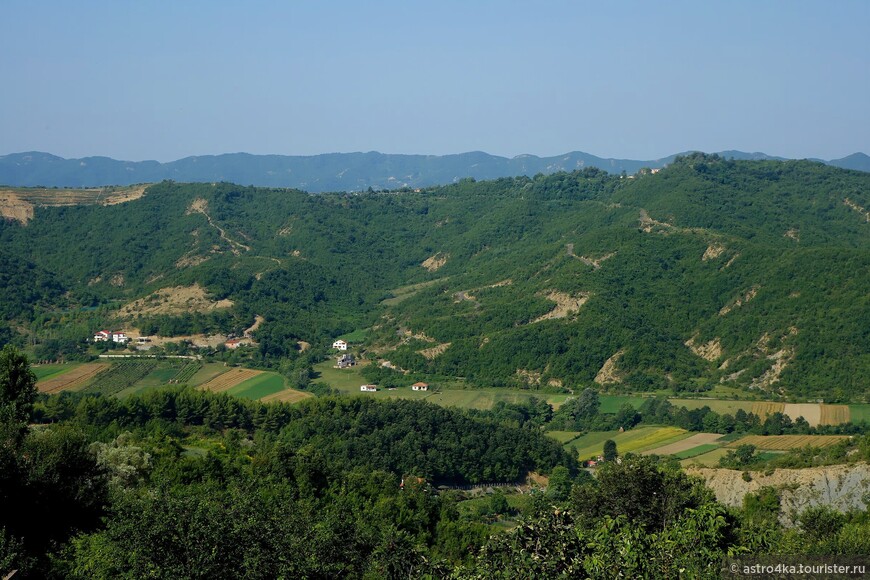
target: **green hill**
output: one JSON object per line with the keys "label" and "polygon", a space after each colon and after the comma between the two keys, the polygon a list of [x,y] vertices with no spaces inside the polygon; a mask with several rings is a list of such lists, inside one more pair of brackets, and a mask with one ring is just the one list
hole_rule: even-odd
{"label": "green hill", "polygon": [[[463,377],[470,385],[577,388],[597,381],[610,391],[705,391],[721,385],[772,395],[864,401],[870,384],[870,224],[870,175],[806,161],[735,161],[694,153],[657,172],[619,178],[597,170],[477,182],[468,178],[450,186],[380,193],[310,195],[296,190],[247,188],[229,184],[156,184],[140,199],[112,206],[39,207],[26,227],[9,221],[0,225],[0,242],[8,259],[52,274],[53,283],[70,290],[63,300],[102,307],[75,320],[134,322],[177,332],[208,328],[240,332],[261,315],[265,321],[256,334],[261,359],[268,364],[295,357],[298,339],[318,345],[359,328],[370,328],[365,344],[398,367],[429,375]],[[169,287],[205,286],[211,300],[232,300],[232,308],[170,314],[121,312],[118,307]],[[28,310],[18,305],[6,307],[37,341],[46,338],[46,328],[62,328],[57,299]],[[22,267],[10,267],[9,275],[26,283]]]}

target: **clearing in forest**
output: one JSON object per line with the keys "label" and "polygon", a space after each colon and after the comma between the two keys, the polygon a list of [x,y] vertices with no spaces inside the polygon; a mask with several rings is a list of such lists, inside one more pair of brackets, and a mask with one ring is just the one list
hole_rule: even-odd
{"label": "clearing in forest", "polygon": [[243,382],[256,376],[264,372],[258,370],[239,368],[234,368],[199,386],[198,389],[214,392],[224,392],[238,385]]}
{"label": "clearing in forest", "polygon": [[209,298],[204,288],[198,284],[186,287],[180,286],[160,289],[148,296],[129,303],[121,308],[120,315],[124,316],[145,315],[179,315],[196,312],[203,313],[219,309],[233,307],[233,302],[227,299],[216,301]]}
{"label": "clearing in forest", "polygon": [[88,363],[76,367],[69,371],[45,380],[37,382],[37,388],[40,392],[47,393],[55,393],[66,390],[74,390],[82,387],[100,372],[109,367],[108,363]]}

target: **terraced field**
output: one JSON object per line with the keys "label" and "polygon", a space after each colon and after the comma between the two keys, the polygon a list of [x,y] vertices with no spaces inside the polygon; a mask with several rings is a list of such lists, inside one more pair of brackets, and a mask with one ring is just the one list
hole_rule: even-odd
{"label": "terraced field", "polygon": [[84,386],[100,372],[108,368],[110,365],[106,363],[87,363],[75,367],[68,371],[52,375],[48,378],[37,382],[37,388],[40,392],[52,394],[67,390],[76,390]]}
{"label": "terraced field", "polygon": [[234,368],[224,373],[223,373],[209,381],[200,385],[198,389],[214,392],[223,392],[233,388],[241,383],[258,375],[264,371],[240,368]]}
{"label": "terraced field", "polygon": [[850,436],[840,435],[777,435],[775,436],[750,435],[728,443],[725,446],[729,448],[734,448],[738,446],[747,444],[752,445],[759,449],[777,451],[782,451],[810,446],[813,447],[824,447],[836,444],[841,441],[850,439]]}

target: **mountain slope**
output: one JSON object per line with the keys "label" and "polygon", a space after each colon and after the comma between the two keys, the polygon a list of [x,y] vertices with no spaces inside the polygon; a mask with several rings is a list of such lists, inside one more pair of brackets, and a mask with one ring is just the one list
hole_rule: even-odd
{"label": "mountain slope", "polygon": [[[269,187],[293,187],[312,192],[337,191],[364,191],[370,187],[378,190],[405,187],[415,188],[452,183],[467,177],[480,180],[523,175],[529,176],[594,167],[616,174],[634,174],[643,167],[660,168],[672,161],[675,155],[653,160],[605,159],[579,151],[551,157],[524,155],[508,158],[477,152],[440,156],[369,153],[338,153],[309,156],[254,155],[243,153],[191,157],[167,163],[118,161],[104,157],[66,159],[45,153],[30,152],[0,156],[0,183],[11,186],[90,187],[156,182],[166,179],[185,182],[212,182],[223,181]],[[870,172],[867,155],[856,154],[829,164]],[[760,153],[725,151],[720,156],[742,160],[782,159]]]}
{"label": "mountain slope", "polygon": [[214,300],[231,300],[232,309],[180,318],[180,328],[204,323],[239,332],[262,315],[259,356],[268,363],[295,356],[296,340],[329,345],[333,336],[370,326],[368,347],[397,366],[433,376],[461,377],[471,385],[581,388],[596,383],[609,390],[701,392],[719,384],[769,394],[858,401],[869,396],[870,370],[870,175],[803,161],[736,161],[694,153],[657,172],[626,179],[596,170],[475,182],[469,179],[419,192],[310,195],[294,190],[249,188],[226,184],[182,184],[166,182],[150,187],[142,198],[112,206],[38,207],[26,226],[8,221],[0,226],[0,243],[12,258],[48,271],[75,296],[105,304],[100,316],[118,316],[119,324],[145,324],[120,312],[117,306],[166,288],[201,284]]}

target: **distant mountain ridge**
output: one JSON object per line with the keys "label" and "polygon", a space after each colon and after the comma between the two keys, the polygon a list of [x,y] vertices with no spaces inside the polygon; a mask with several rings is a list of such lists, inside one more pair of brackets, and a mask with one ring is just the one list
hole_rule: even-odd
{"label": "distant mountain ridge", "polygon": [[[333,153],[309,156],[257,155],[238,153],[189,157],[166,163],[154,161],[120,161],[105,157],[67,159],[43,152],[16,153],[0,156],[0,184],[11,186],[90,187],[156,182],[168,179],[185,182],[211,182],[226,181],[246,185],[297,188],[312,192],[410,188],[448,184],[464,178],[487,179],[551,173],[594,167],[613,173],[633,174],[643,167],[660,168],[671,162],[678,154],[654,160],[638,160],[603,158],[579,151],[551,157],[524,155],[508,158],[480,152],[471,152],[444,156],[367,153]],[[827,161],[812,159],[835,167],[870,172],[870,155],[855,153],[841,159]],[[784,160],[761,152],[722,151],[719,156],[741,160]]]}

